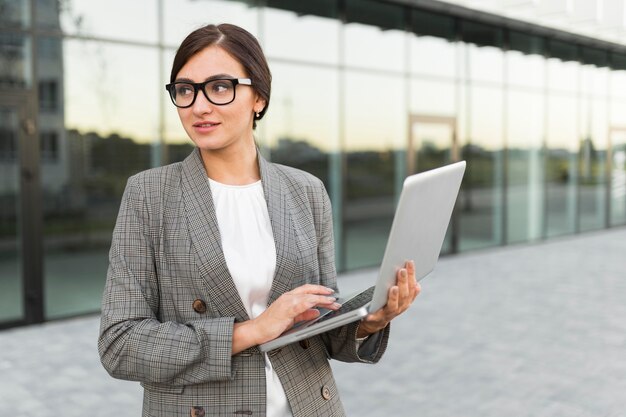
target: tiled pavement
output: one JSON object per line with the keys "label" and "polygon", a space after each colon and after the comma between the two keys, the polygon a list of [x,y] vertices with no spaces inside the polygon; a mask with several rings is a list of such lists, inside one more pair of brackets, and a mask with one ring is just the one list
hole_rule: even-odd
{"label": "tiled pavement", "polygon": [[[423,291],[411,310],[394,322],[389,349],[380,364],[374,366],[332,363],[349,416],[500,417],[504,416],[605,417],[626,416],[626,227],[535,244],[507,247],[443,258],[432,275],[422,282]],[[112,380],[100,366],[95,347],[99,318],[93,316],[0,332],[0,417],[53,416],[128,417],[141,415],[141,389],[137,383]],[[362,271],[342,276],[338,284],[344,292],[365,286],[374,281],[375,271]]]}

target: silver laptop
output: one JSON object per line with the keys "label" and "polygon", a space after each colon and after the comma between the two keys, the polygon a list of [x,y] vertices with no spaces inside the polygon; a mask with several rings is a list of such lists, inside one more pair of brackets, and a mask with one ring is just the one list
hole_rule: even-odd
{"label": "silver laptop", "polygon": [[405,179],[395,214],[383,259],[375,286],[347,297],[339,297],[337,301],[342,307],[335,311],[320,309],[320,316],[315,319],[297,323],[279,337],[260,346],[261,351],[266,352],[358,320],[385,306],[389,289],[396,283],[396,272],[409,260],[414,260],[417,280],[421,280],[433,270],[438,259],[458,193],[466,164],[464,160],[456,163],[410,176]]}

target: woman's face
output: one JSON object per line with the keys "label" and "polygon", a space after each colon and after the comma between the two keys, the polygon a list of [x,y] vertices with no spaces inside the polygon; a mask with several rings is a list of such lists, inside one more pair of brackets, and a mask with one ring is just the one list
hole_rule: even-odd
{"label": "woman's face", "polygon": [[[266,102],[258,96],[252,87],[245,85],[236,85],[235,101],[225,105],[216,105],[208,101],[205,95],[199,90],[192,106],[188,108],[177,108],[180,119],[185,130],[194,143],[203,151],[215,151],[236,150],[242,146],[250,145],[253,141],[252,128],[254,113],[262,110]],[[188,81],[196,83],[204,82],[210,78],[248,78],[242,65],[224,50],[217,46],[209,46],[190,58],[177,74],[176,81]]]}

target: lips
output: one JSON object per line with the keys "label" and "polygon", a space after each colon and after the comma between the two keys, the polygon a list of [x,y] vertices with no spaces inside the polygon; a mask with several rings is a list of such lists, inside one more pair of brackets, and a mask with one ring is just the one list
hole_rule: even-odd
{"label": "lips", "polygon": [[205,128],[207,128],[215,126],[219,124],[220,123],[212,122],[198,122],[193,124],[194,127]]}

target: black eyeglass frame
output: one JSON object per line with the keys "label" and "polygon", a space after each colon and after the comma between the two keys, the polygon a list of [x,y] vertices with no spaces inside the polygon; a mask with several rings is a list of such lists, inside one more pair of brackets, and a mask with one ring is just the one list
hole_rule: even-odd
{"label": "black eyeglass frame", "polygon": [[[202,91],[206,99],[211,103],[218,106],[230,104],[236,99],[236,85],[246,85],[251,86],[252,82],[250,78],[218,78],[216,79],[210,79],[200,83],[196,83],[185,81],[178,81],[165,85],[165,88],[168,92],[171,100],[174,105],[179,108],[190,108],[195,102],[199,91]],[[218,81],[230,81],[233,85],[233,99],[225,103],[216,103],[210,98],[205,89],[206,85]],[[190,104],[183,106],[176,104],[173,92],[177,84],[183,84],[192,86],[194,90],[194,95]]]}

